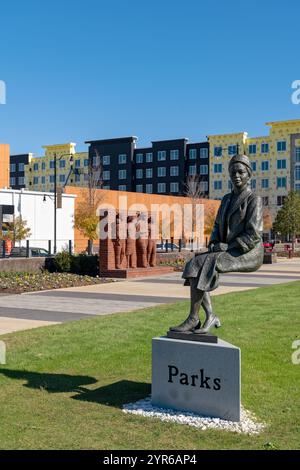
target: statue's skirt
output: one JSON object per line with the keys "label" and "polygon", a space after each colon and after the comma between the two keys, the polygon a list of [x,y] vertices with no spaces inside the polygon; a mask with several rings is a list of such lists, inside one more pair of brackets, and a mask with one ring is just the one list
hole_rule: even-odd
{"label": "statue's skirt", "polygon": [[185,280],[184,285],[190,285],[189,278],[198,278],[197,289],[204,291],[211,291],[217,288],[219,284],[219,273],[238,272],[252,272],[257,270],[263,264],[264,250],[262,245],[260,242],[251,250],[246,253],[241,253],[236,250],[215,253],[207,252],[197,255],[186,263],[182,276]]}

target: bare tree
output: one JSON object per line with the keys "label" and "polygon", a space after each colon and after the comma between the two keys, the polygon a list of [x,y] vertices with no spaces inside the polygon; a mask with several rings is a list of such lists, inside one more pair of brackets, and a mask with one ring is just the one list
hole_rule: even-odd
{"label": "bare tree", "polygon": [[103,169],[100,156],[97,150],[95,149],[94,157],[89,160],[87,184],[87,187],[83,189],[83,196],[76,209],[74,220],[74,227],[78,229],[82,234],[85,237],[89,239],[88,248],[88,254],[91,254],[92,242],[98,238],[97,230],[99,219],[97,213],[97,209],[100,204],[105,198],[105,193],[99,191],[103,185]]}
{"label": "bare tree", "polygon": [[200,184],[204,182],[204,178],[197,174],[193,174],[188,176],[184,185],[184,192],[185,196],[189,199],[192,205],[192,225],[191,223],[193,238],[195,233],[196,217],[196,206],[200,203],[201,199],[208,198],[207,194],[203,191],[202,184]]}

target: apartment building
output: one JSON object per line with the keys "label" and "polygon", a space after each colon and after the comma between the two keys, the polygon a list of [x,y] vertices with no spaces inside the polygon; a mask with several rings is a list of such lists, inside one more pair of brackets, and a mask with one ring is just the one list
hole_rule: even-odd
{"label": "apartment building", "polygon": [[33,155],[31,152],[26,154],[22,154],[10,155],[10,188],[15,189],[22,189],[26,187],[25,176],[25,169],[28,164],[30,164]]}
{"label": "apartment building", "polygon": [[246,131],[232,134],[212,135],[208,136],[210,148],[209,152],[210,162],[210,198],[220,199],[231,190],[231,184],[228,172],[228,164],[231,157],[238,152],[244,152],[249,156],[253,172],[251,184],[253,190],[262,197],[264,207],[269,209],[273,221],[286,196],[291,189],[300,190],[300,120],[289,120],[265,123],[269,128],[269,135],[254,137],[249,137]]}
{"label": "apartment building", "polygon": [[75,186],[87,186],[89,161],[87,152],[75,152],[76,143],[68,143],[66,144],[59,144],[42,146],[45,150],[45,155],[40,157],[32,157],[25,167],[25,184],[27,189],[39,191],[48,191],[53,192],[54,188],[54,173],[55,155],[56,157],[57,187],[63,187],[67,184]]}
{"label": "apartment building", "polygon": [[143,193],[182,195],[186,192],[186,183],[189,176],[194,176],[199,183],[204,196],[208,198],[209,188],[209,146],[207,142],[189,143],[187,138],[153,141],[151,146],[142,148],[136,148],[137,137],[124,137],[115,139],[101,140],[91,140],[86,142],[89,146],[89,158],[94,166],[102,166],[103,189],[138,192]]}

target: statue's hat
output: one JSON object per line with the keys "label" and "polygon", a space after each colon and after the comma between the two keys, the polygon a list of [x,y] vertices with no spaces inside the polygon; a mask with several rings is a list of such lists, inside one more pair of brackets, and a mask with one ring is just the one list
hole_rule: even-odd
{"label": "statue's hat", "polygon": [[251,164],[249,159],[247,155],[243,154],[242,155],[236,154],[238,155],[233,156],[230,161],[229,164],[229,168],[228,166],[229,170],[232,164],[233,165],[235,163],[240,163],[244,164],[249,170],[251,174],[252,171]]}

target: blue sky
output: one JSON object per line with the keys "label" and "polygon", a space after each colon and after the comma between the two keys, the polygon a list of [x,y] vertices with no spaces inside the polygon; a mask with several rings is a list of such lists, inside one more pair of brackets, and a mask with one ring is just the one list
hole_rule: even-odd
{"label": "blue sky", "polygon": [[299,61],[300,44],[299,37],[300,3],[296,0],[253,0],[249,1],[225,0],[204,1],[200,0],[54,0],[42,2],[38,0],[16,0],[1,5],[0,52],[0,79],[5,81],[7,89],[7,103],[0,106],[0,142],[10,144],[12,153],[33,152],[38,155],[42,153],[41,145],[72,141],[77,143],[78,150],[85,150],[84,140],[138,135],[138,146],[148,145],[151,140],[186,137],[193,141],[204,140],[207,134],[246,131],[253,136],[266,134],[268,130],[264,125],[265,121],[300,118],[300,107],[291,103],[291,83],[300,78]]}

